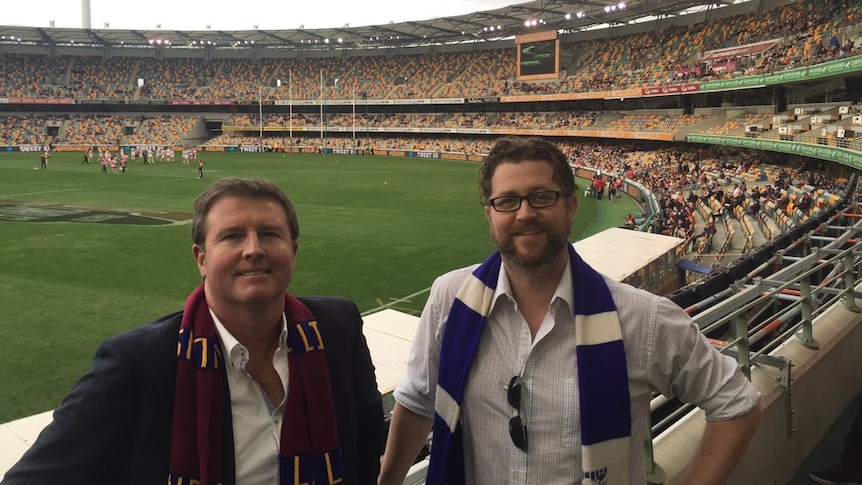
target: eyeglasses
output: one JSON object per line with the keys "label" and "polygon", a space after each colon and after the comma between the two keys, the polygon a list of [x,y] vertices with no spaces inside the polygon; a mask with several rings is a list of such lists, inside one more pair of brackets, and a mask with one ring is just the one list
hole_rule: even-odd
{"label": "eyeglasses", "polygon": [[518,411],[518,414],[509,420],[509,433],[512,441],[515,446],[523,451],[527,451],[528,443],[526,426],[523,421],[520,414],[521,406],[521,399],[523,384],[521,377],[517,375],[511,379],[507,388],[507,397],[508,403]]}
{"label": "eyeglasses", "polygon": [[560,198],[565,196],[562,192],[556,191],[542,191],[523,196],[515,195],[507,195],[487,200],[489,205],[499,212],[514,212],[520,209],[523,200],[527,200],[528,204],[535,209],[550,207],[556,204]]}

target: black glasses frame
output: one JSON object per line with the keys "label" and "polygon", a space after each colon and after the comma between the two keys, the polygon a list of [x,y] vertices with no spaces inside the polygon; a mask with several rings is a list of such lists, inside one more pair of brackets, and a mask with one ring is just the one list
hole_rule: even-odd
{"label": "black glasses frame", "polygon": [[517,415],[510,419],[508,426],[511,440],[516,447],[526,452],[528,448],[528,438],[527,429],[521,416],[521,404],[522,390],[524,386],[520,375],[512,377],[507,388],[507,400],[509,404],[517,410]]}
{"label": "black glasses frame", "polygon": [[[530,206],[535,209],[547,208],[556,205],[559,201],[559,199],[566,196],[563,192],[557,191],[540,191],[522,196],[518,195],[506,195],[489,199],[488,204],[498,212],[514,212],[519,211],[524,200],[526,200]],[[517,207],[509,209],[500,209],[497,204],[502,200],[513,200],[518,199]],[[554,196],[553,201],[548,204],[536,202],[542,197],[552,195]]]}

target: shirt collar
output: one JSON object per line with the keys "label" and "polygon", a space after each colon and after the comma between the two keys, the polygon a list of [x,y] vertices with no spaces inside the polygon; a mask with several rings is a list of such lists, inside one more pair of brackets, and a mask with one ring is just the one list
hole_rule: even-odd
{"label": "shirt collar", "polygon": [[[244,363],[249,357],[247,348],[238,341],[229,331],[210,308],[209,311],[214,322],[216,330],[222,345],[222,349],[225,355],[232,368],[240,369],[244,369]],[[286,317],[282,313],[282,330],[279,339],[279,349],[287,349],[287,328]]]}
{"label": "shirt collar", "polygon": [[[558,283],[554,294],[551,300],[552,305],[559,300],[566,304],[572,314],[574,310],[573,291],[573,284],[571,276],[571,257],[567,258],[566,266]],[[499,273],[495,292],[494,292],[489,313],[493,312],[500,298],[504,296],[514,304],[515,301],[506,270],[505,265],[501,263],[501,269]]]}

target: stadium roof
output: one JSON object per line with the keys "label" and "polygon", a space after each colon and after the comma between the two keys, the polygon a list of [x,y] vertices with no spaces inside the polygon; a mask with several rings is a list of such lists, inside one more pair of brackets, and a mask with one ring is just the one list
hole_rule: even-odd
{"label": "stadium roof", "polygon": [[156,29],[151,30],[98,28],[85,29],[0,26],[0,44],[18,44],[48,46],[124,47],[233,48],[268,48],[314,50],[397,47],[498,40],[516,35],[552,30],[572,32],[603,26],[624,25],[638,21],[675,16],[692,7],[736,3],[730,0],[705,4],[705,0],[537,0],[496,9],[449,17],[357,27],[344,26],[336,28],[281,30],[260,29],[233,31],[208,29],[189,31]]}

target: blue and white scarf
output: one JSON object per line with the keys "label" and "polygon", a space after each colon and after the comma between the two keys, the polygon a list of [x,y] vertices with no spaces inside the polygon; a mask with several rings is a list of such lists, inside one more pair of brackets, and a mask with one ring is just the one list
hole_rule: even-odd
{"label": "blue and white scarf", "polygon": [[[625,354],[617,311],[609,290],[601,275],[583,261],[568,243],[573,290],[582,452],[582,484],[587,485],[606,484],[610,485],[629,484],[629,457],[631,426],[630,401]],[[502,262],[501,253],[495,252],[471,274],[459,289],[449,314],[442,342],[435,410],[431,459],[426,483],[432,485],[461,485],[465,483],[464,455],[460,414],[467,380],[490,309]]]}

